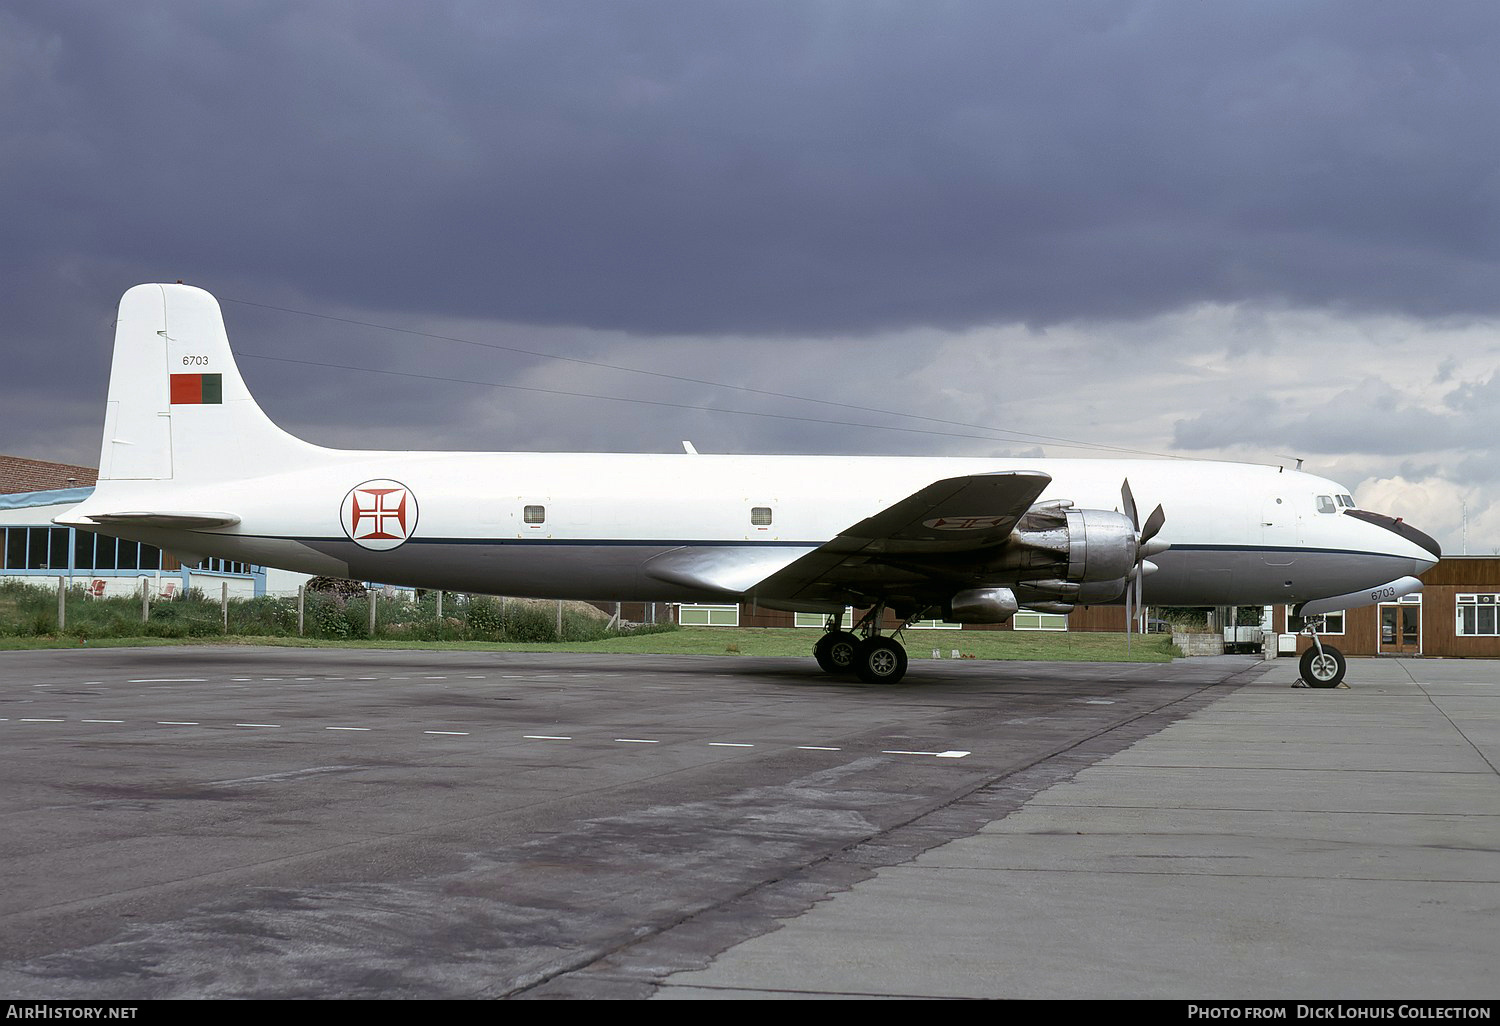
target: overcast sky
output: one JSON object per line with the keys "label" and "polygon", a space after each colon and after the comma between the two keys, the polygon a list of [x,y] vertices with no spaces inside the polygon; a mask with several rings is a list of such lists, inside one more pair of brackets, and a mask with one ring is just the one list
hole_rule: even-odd
{"label": "overcast sky", "polygon": [[0,1],[0,345],[0,452],[96,465],[115,304],[136,282],[186,280],[218,295],[249,386],[283,427],[319,443],[364,447],[677,451],[688,438],[702,451],[1098,455],[1055,439],[1173,455],[1275,462],[1289,455],[1351,487],[1362,504],[1407,517],[1458,553],[1465,502],[1470,553],[1500,549],[1500,185],[1500,6],[1491,1],[831,2],[136,2]]}

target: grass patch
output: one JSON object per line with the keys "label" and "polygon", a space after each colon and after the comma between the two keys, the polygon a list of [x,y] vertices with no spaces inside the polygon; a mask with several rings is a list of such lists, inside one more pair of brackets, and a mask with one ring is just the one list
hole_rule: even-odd
{"label": "grass patch", "polygon": [[[536,642],[461,640],[426,641],[412,638],[343,640],[311,638],[236,635],[182,638],[120,637],[81,639],[74,637],[0,637],[0,650],[177,644],[219,644],[322,648],[409,649],[448,651],[589,652],[631,654],[716,656],[728,659],[748,657],[810,657],[818,630],[789,628],[726,628],[690,627],[655,633],[634,632],[590,641]],[[908,631],[901,637],[913,662],[931,659],[934,648],[947,660],[954,649],[972,659],[1104,662],[1169,662],[1179,654],[1167,636],[1133,636],[1128,651],[1123,633],[1016,632],[1010,631],[923,631]]]}

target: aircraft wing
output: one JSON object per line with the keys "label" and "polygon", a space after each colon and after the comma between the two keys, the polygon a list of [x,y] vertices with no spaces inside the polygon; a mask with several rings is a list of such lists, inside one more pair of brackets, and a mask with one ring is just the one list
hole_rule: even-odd
{"label": "aircraft wing", "polygon": [[930,579],[930,575],[911,567],[924,561],[976,552],[1004,544],[1017,524],[1052,479],[1040,471],[1016,471],[964,476],[940,480],[841,532],[838,536],[767,577],[753,589],[757,598],[783,603],[802,599],[813,604],[844,603],[851,594],[888,590],[910,580],[913,584]]}

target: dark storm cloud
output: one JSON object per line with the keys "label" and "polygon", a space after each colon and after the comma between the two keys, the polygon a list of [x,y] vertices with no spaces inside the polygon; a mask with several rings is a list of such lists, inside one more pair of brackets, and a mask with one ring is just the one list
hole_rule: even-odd
{"label": "dark storm cloud", "polygon": [[357,4],[51,3],[10,7],[3,26],[4,164],[10,287],[54,298],[66,284],[124,275],[235,283],[254,296],[287,287],[324,303],[653,332],[815,332],[1145,315],[1195,300],[1263,298],[1415,313],[1495,312],[1500,140],[1487,128],[1500,95],[1493,5],[1185,2],[1026,4],[715,3]]}

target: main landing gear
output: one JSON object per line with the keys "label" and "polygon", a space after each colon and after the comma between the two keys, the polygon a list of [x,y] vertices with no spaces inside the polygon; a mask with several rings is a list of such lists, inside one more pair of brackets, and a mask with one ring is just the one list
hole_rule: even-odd
{"label": "main landing gear", "polygon": [[884,604],[879,604],[866,614],[855,628],[859,633],[844,631],[839,627],[840,615],[830,616],[826,632],[814,646],[814,656],[822,669],[830,674],[853,673],[869,684],[894,684],[903,678],[908,666],[908,657],[900,643],[879,633],[879,621],[884,611]]}
{"label": "main landing gear", "polygon": [[1300,684],[1310,688],[1329,689],[1336,688],[1342,683],[1348,665],[1343,654],[1335,647],[1322,644],[1316,628],[1321,625],[1321,618],[1310,621],[1307,628],[1312,637],[1313,647],[1304,651],[1299,659]]}

